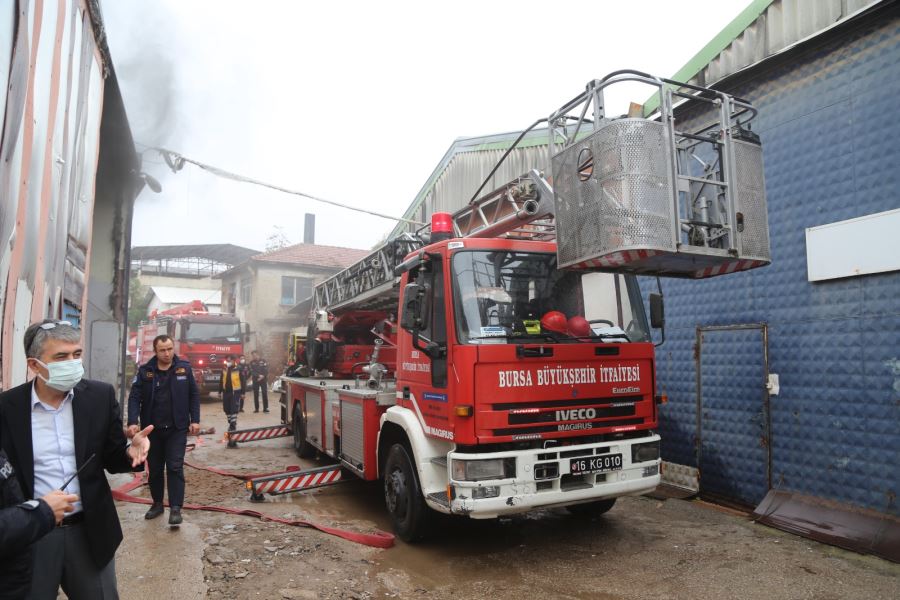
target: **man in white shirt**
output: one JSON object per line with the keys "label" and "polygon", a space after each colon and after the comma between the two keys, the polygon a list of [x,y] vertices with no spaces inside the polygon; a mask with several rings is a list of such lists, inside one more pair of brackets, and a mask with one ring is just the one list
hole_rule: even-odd
{"label": "man in white shirt", "polygon": [[47,321],[31,325],[26,331],[24,338],[28,368],[36,375],[35,380],[0,393],[0,446],[8,455],[24,495],[34,499],[59,488],[77,495],[79,499],[54,530],[35,543],[31,598],[55,600],[60,585],[70,600],[117,597],[114,555],[123,535],[104,470],[115,473],[141,469],[149,448],[149,427],[135,435],[128,447],[114,390],[109,384],[82,379],[80,331],[67,322]]}

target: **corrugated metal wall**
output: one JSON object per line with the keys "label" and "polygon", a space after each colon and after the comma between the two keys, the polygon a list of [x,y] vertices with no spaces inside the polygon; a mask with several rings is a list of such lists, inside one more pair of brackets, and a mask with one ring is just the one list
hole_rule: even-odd
{"label": "corrugated metal wall", "polygon": [[[805,228],[893,209],[900,205],[900,125],[893,110],[900,87],[900,17],[894,8],[858,22],[853,30],[832,32],[774,61],[745,74],[727,90],[750,99],[759,107],[761,118],[754,130],[761,134],[764,147],[772,257],[771,267],[704,281],[666,280],[667,342],[659,349],[658,379],[671,401],[660,410],[664,460],[696,466],[700,439],[698,405],[697,327],[768,323],[768,371],[780,374],[780,394],[770,398],[770,430],[758,443],[771,445],[771,487],[808,494],[900,516],[900,301],[900,273],[895,272],[814,283],[807,282]],[[720,447],[724,464],[736,465],[735,476],[746,471],[748,457],[735,445]],[[655,291],[655,281],[642,281],[645,292]],[[743,347],[728,350],[735,357],[751,351]]]}
{"label": "corrugated metal wall", "polygon": [[[424,212],[420,214],[426,217],[437,211],[454,212],[465,206],[505,151],[497,149],[459,153],[455,156],[436,182],[423,203]],[[516,148],[501,166],[485,187],[482,194],[490,191],[510,181],[534,168],[544,169],[546,164],[547,146]]]}
{"label": "corrugated metal wall", "polygon": [[805,39],[818,34],[856,12],[879,3],[880,0],[774,0],[756,20],[745,29],[721,52],[687,82],[703,85],[720,80],[742,69],[759,62]]}
{"label": "corrugated metal wall", "polygon": [[95,185],[104,87],[103,63],[95,41],[89,12],[83,2],[64,0],[22,0],[18,2],[4,2],[0,8],[0,59],[3,63],[3,106],[5,117],[0,152],[0,304],[3,325],[0,331],[0,389],[24,382],[26,371],[21,344],[22,334],[30,322],[48,316],[78,318],[85,306]]}

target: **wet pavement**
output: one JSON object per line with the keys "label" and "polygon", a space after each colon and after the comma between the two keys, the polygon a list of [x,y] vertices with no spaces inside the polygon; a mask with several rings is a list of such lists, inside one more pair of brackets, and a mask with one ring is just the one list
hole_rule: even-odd
{"label": "wet pavement", "polygon": [[[164,517],[145,522],[143,505],[117,503],[126,538],[117,556],[118,586],[123,600],[155,598],[526,598],[530,597],[620,599],[709,598],[900,599],[900,565],[823,545],[753,523],[748,516],[698,501],[622,498],[608,514],[595,518],[578,518],[556,508],[496,522],[441,518],[432,540],[412,546],[398,540],[391,550],[373,549],[307,528],[290,527],[237,515],[188,511],[180,530],[170,531]],[[188,468],[186,501],[256,510],[277,517],[299,518],[356,531],[390,530],[378,484],[352,480],[329,488],[266,499],[264,503],[251,503],[241,481]],[[203,403],[203,426],[215,426],[219,434],[207,437],[187,458],[196,463],[245,472],[280,470],[288,465],[318,465],[295,457],[288,437],[246,444],[232,451],[219,441],[226,422],[217,401]],[[278,424],[277,411],[267,414],[241,413],[239,428]],[[134,494],[147,496],[146,486]]]}

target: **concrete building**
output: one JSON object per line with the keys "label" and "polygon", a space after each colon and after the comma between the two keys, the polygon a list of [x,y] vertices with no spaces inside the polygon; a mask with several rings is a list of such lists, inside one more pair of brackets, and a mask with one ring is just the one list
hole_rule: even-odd
{"label": "concrete building", "polygon": [[292,328],[306,324],[306,319],[288,312],[295,304],[310,297],[314,285],[367,255],[369,251],[303,243],[266,253],[258,254],[239,265],[218,275],[221,280],[223,312],[231,312],[250,325],[251,338],[248,348],[258,350],[268,361],[273,371],[278,370],[287,358],[289,332]]}

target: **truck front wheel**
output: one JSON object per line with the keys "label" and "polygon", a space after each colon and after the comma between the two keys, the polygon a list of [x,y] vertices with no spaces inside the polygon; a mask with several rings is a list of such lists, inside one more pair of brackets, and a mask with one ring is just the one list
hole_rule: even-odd
{"label": "truck front wheel", "polygon": [[294,410],[292,423],[293,441],[293,446],[298,457],[305,458],[312,458],[315,454],[315,450],[306,440],[306,427],[305,420],[298,406]]}
{"label": "truck front wheel", "polygon": [[404,445],[397,443],[389,449],[384,470],[384,493],[386,506],[396,533],[404,541],[411,542],[423,539],[427,535],[432,517],[430,510],[424,502],[417,474],[407,449]]}
{"label": "truck front wheel", "polygon": [[612,498],[591,502],[567,506],[566,509],[573,515],[586,517],[602,515],[610,510],[616,504],[616,498]]}

